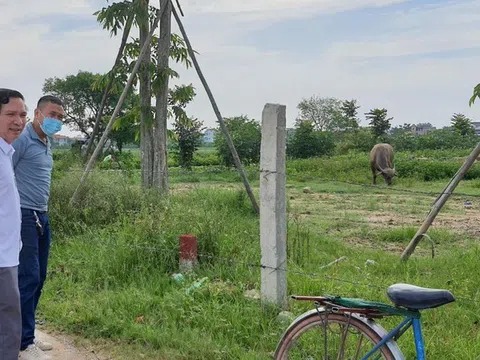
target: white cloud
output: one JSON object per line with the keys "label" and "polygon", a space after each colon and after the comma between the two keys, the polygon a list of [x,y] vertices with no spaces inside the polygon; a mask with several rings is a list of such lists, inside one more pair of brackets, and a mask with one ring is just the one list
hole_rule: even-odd
{"label": "white cloud", "polygon": [[[314,94],[344,98],[357,98],[362,106],[360,114],[374,107],[386,107],[396,123],[430,122],[437,126],[447,125],[453,112],[461,112],[480,121],[480,104],[469,109],[468,100],[474,87],[480,80],[475,74],[480,58],[476,56],[423,58],[416,56],[423,53],[455,50],[480,44],[480,2],[462,1],[441,6],[419,7],[415,10],[387,14],[389,24],[381,34],[363,38],[360,42],[346,41],[332,43],[322,55],[290,54],[287,49],[275,52],[241,44],[238,39],[247,31],[267,26],[269,22],[293,17],[324,13],[369,6],[382,6],[401,1],[391,0],[378,1],[372,0],[263,0],[217,0],[215,9],[204,2],[192,0],[182,0],[186,16],[182,19],[195,49],[200,53],[198,59],[224,116],[246,114],[259,120],[265,102],[283,103],[287,105],[288,125],[292,125],[297,114],[296,105],[302,98]],[[27,103],[32,112],[45,78],[54,76],[63,77],[81,70],[105,72],[112,66],[120,38],[112,38],[104,29],[80,29],[51,36],[49,24],[21,22],[27,17],[68,14],[88,17],[96,10],[88,0],[76,0],[67,7],[64,1],[52,0],[42,3],[29,0],[17,2],[0,2],[2,49],[0,60],[0,85],[21,90],[27,98]],[[210,126],[215,126],[215,118],[208,99],[194,70],[187,71],[175,66],[181,73],[180,83],[194,83],[198,93],[195,102],[188,107],[189,111]],[[237,26],[239,21],[248,21],[248,26]],[[328,42],[328,34],[321,35]]]}
{"label": "white cloud", "polygon": [[201,0],[185,0],[181,3],[187,14],[216,14],[220,16],[229,15],[235,15],[237,21],[246,20],[281,20],[314,14],[333,13],[337,12],[368,7],[379,7],[404,2],[408,0],[265,0],[261,1],[257,0],[215,0],[206,2]]}
{"label": "white cloud", "polygon": [[83,15],[92,13],[91,3],[86,0],[69,0],[68,2],[60,0],[37,1],[31,0],[20,0],[10,1],[6,0],[4,1],[0,1],[0,7],[2,15],[2,22],[14,23],[18,21],[25,27],[27,24],[21,22],[27,18],[32,17],[50,16],[58,14],[67,15],[72,15],[79,14]]}

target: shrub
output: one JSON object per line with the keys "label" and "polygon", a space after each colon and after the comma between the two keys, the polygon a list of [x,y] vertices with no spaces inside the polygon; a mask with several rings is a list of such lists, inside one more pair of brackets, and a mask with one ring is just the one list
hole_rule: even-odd
{"label": "shrub", "polygon": [[190,169],[193,164],[194,155],[196,151],[201,144],[202,140],[202,129],[203,122],[196,119],[184,116],[177,118],[174,124],[174,130],[178,140],[173,144],[172,151],[180,166],[185,168]]}
{"label": "shrub", "polygon": [[293,136],[289,140],[287,146],[287,155],[293,158],[306,158],[325,155],[330,155],[333,153],[335,146],[332,133],[324,131],[315,131],[313,123],[306,121],[300,121]]}
{"label": "shrub", "polygon": [[376,143],[378,142],[377,139],[368,128],[362,128],[353,132],[347,133],[343,136],[343,140],[338,143],[337,148],[338,153],[344,154],[352,150],[364,152],[369,152]]}
{"label": "shrub", "polygon": [[[246,165],[259,162],[260,156],[261,134],[261,127],[258,122],[245,116],[238,116],[240,117],[226,118],[225,123],[237,152],[242,162]],[[232,155],[224,136],[218,129],[214,141],[218,156],[222,164],[226,166],[233,166],[234,164]]]}

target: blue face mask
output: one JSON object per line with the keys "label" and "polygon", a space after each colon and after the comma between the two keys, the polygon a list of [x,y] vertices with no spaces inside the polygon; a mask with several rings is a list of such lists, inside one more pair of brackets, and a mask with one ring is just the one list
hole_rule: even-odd
{"label": "blue face mask", "polygon": [[45,117],[42,124],[40,126],[41,130],[48,136],[53,136],[53,135],[61,130],[63,123],[59,120],[52,118]]}

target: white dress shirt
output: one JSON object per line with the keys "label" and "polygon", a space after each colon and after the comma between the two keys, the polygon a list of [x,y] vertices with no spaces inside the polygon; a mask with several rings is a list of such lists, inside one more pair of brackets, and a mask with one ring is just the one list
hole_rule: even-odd
{"label": "white dress shirt", "polygon": [[21,214],[19,194],[17,188],[12,163],[12,156],[15,151],[13,147],[0,137],[0,267],[13,267],[19,265],[19,255],[21,247]]}

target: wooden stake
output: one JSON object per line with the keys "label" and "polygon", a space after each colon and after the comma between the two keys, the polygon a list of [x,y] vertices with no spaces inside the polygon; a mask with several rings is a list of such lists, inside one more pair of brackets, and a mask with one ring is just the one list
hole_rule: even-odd
{"label": "wooden stake", "polygon": [[75,203],[80,189],[84,184],[88,176],[94,165],[95,161],[104,145],[115,120],[122,106],[135,77],[135,75],[140,67],[141,61],[151,44],[151,40],[160,20],[162,9],[157,11],[157,14],[154,23],[142,48],[131,74],[116,106],[109,122],[86,167],[79,184],[76,189],[70,201],[70,206]]}
{"label": "wooden stake", "polygon": [[129,16],[126,22],[125,27],[123,32],[121,44],[119,49],[113,66],[110,74],[109,74],[107,83],[96,118],[94,126],[85,154],[85,160],[89,156],[93,147],[94,140],[97,135],[107,98],[114,81],[115,75],[113,72],[118,65],[120,61],[124,51],[126,45],[133,21],[134,16],[133,11]]}
{"label": "wooden stake", "polygon": [[249,197],[256,212],[259,216],[259,207],[244,171],[241,161],[235,148],[227,128],[211,91],[200,68],[185,30],[176,10],[172,2],[172,11],[187,46],[188,51],[198,75],[206,91],[220,126],[221,130],[225,137],[233,158],[236,167],[240,175]]}
{"label": "wooden stake", "polygon": [[459,170],[447,185],[435,202],[430,212],[417,232],[410,242],[406,249],[404,251],[401,256],[401,261],[407,261],[413,252],[423,236],[425,234],[439,212],[458,184],[462,179],[468,170],[469,170],[480,154],[480,141]]}

